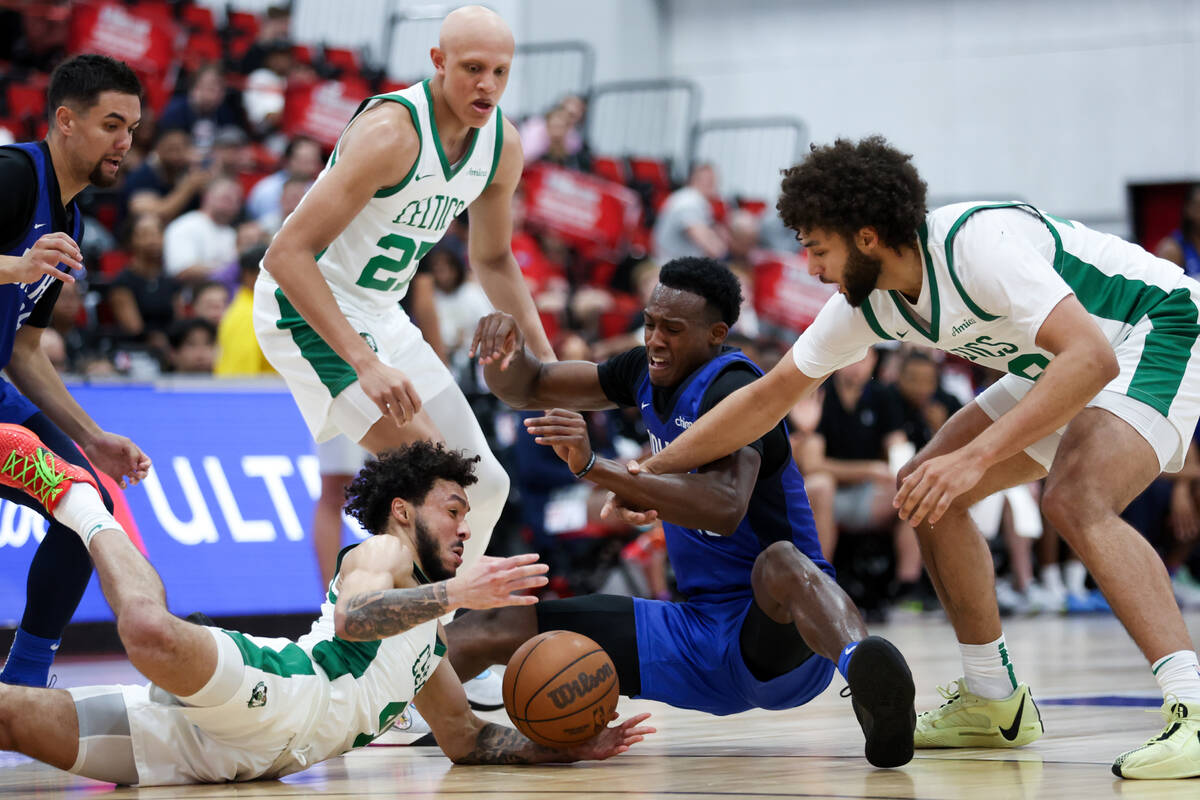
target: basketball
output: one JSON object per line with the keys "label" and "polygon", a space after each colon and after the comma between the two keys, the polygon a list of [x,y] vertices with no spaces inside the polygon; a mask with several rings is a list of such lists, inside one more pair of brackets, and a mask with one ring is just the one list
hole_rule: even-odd
{"label": "basketball", "polygon": [[616,707],[619,691],[615,667],[610,657],[595,641],[583,635],[566,631],[547,631],[528,640],[514,653],[505,670],[502,689],[505,708],[515,727],[532,740],[547,747],[566,747],[588,740],[602,731],[607,725]]}

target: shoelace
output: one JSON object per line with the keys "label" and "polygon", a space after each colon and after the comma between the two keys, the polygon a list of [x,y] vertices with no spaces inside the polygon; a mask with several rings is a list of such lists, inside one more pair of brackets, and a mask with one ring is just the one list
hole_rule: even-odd
{"label": "shoelace", "polygon": [[[7,474],[27,488],[43,505],[66,479],[65,473],[57,471],[53,454],[39,447],[31,459],[12,451],[0,472]],[[40,489],[36,485],[38,481],[42,482]]]}
{"label": "shoelace", "polygon": [[945,701],[942,705],[943,707],[959,699],[962,689],[961,684],[959,680],[955,680],[944,686],[937,686],[937,691],[941,694]]}
{"label": "shoelace", "polygon": [[1167,738],[1173,731],[1172,726],[1188,719],[1187,708],[1176,695],[1165,695],[1164,700],[1164,705],[1156,709],[1143,709],[1143,713],[1159,714],[1164,721],[1164,728],[1163,732],[1147,740],[1146,744],[1149,745]]}

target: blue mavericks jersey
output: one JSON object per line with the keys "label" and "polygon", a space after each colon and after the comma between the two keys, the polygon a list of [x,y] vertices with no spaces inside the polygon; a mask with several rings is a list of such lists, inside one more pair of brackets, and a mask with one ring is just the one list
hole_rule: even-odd
{"label": "blue mavericks jersey", "polygon": [[[0,369],[8,364],[12,353],[15,333],[28,318],[37,302],[57,278],[45,275],[31,284],[0,284]],[[8,145],[26,153],[33,162],[38,181],[38,194],[34,214],[22,239],[3,254],[10,256],[22,256],[45,234],[58,231],[51,205],[51,185],[56,179],[52,165],[37,142]],[[73,230],[66,231],[78,244],[82,222],[78,208],[72,200],[73,218]]]}
{"label": "blue mavericks jersey", "polygon": [[[745,515],[732,535],[727,536],[663,522],[668,553],[681,592],[691,599],[704,595],[750,592],[752,567],[760,552],[773,541],[789,540],[821,569],[832,576],[834,570],[823,557],[802,478],[793,459],[789,456],[783,466],[771,475],[759,475]],[[760,377],[763,372],[740,351],[731,349],[724,352],[694,372],[677,393],[674,406],[661,418],[653,407],[653,391],[647,371],[638,385],[638,401],[654,452],[660,451],[695,422],[708,387],[727,367],[737,362],[745,363]]]}

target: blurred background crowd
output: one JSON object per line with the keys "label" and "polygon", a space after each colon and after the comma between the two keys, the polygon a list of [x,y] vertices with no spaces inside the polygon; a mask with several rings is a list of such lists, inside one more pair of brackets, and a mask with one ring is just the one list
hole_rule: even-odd
{"label": "blurred background crowd", "polygon": [[[294,39],[289,6],[220,13],[192,2],[8,2],[0,2],[0,143],[41,138],[46,132],[45,90],[50,70],[68,54],[90,50],[116,37],[141,37],[135,64],[147,89],[142,121],[116,187],[83,192],[85,276],[63,290],[42,343],[58,369],[80,380],[153,380],[174,375],[270,379],[271,370],[258,350],[250,321],[251,291],[266,246],[324,165],[338,132],[361,98],[406,86],[352,51]],[[642,309],[662,264],[679,256],[707,256],[726,262],[742,281],[745,303],[731,339],[767,370],[782,356],[830,292],[807,276],[797,243],[779,224],[769,199],[723,189],[730,176],[709,159],[674,160],[636,151],[598,152],[589,141],[589,95],[565,92],[539,111],[516,118],[527,165],[526,181],[514,200],[513,248],[559,357],[599,361],[641,343]],[[938,609],[912,530],[898,520],[891,504],[896,470],[959,408],[996,377],[957,356],[906,348],[881,349],[831,377],[819,394],[794,409],[789,420],[794,452],[806,481],[823,545],[846,588],[869,616]],[[661,531],[624,529],[599,519],[604,498],[575,480],[564,464],[521,432],[518,415],[491,396],[466,352],[477,321],[491,306],[470,273],[464,216],[425,258],[405,303],[461,384],[513,478],[514,494],[493,545],[500,552],[536,547],[553,568],[550,590],[561,595],[600,590],[670,598],[673,592]],[[1104,612],[1083,568],[1038,512],[1036,484],[1000,494],[977,507],[977,524],[991,540],[999,568],[998,597],[1006,614]],[[1180,603],[1200,607],[1200,464],[1194,443],[1185,472],[1154,484],[1126,515],[1159,549],[1172,573]],[[1174,231],[1149,247],[1195,274],[1200,273],[1200,192],[1192,188],[1175,211]],[[589,413],[594,445],[602,454],[636,458],[648,442],[637,413]]]}

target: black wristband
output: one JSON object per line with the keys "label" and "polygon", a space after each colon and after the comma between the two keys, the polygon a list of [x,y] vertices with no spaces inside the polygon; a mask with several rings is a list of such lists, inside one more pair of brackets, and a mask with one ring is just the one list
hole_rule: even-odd
{"label": "black wristband", "polygon": [[596,452],[593,450],[588,462],[582,470],[573,474],[578,479],[582,479],[594,466],[596,462]]}

